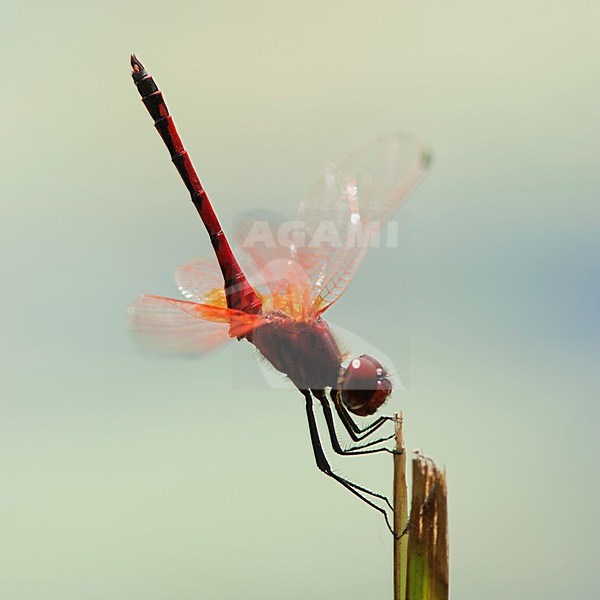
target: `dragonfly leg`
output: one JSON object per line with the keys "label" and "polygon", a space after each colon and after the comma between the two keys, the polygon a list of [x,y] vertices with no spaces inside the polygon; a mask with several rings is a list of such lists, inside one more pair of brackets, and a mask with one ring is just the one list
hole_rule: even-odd
{"label": "dragonfly leg", "polygon": [[358,455],[371,454],[381,452],[386,452],[393,453],[393,451],[385,447],[375,448],[370,447],[393,438],[395,434],[379,438],[358,446],[354,446],[346,449],[342,448],[338,438],[332,412],[324,390],[314,390],[313,394],[320,400],[325,418],[330,439],[334,452],[341,455]]}
{"label": "dragonfly leg", "polygon": [[381,416],[371,423],[362,428],[358,426],[341,401],[340,392],[332,389],[330,394],[331,400],[341,421],[349,435],[353,441],[359,441],[370,435],[382,426],[384,423],[393,421],[393,417],[387,416]]}
{"label": "dragonfly leg", "polygon": [[373,492],[334,473],[326,457],[321,444],[313,408],[313,400],[311,392],[307,390],[301,390],[306,400],[306,410],[312,446],[317,466],[322,472],[338,482],[364,502],[382,514],[384,518],[386,525],[392,534],[396,536],[391,524],[387,511],[368,499],[365,494],[370,495],[385,501],[389,507],[393,510],[391,505],[385,496]]}

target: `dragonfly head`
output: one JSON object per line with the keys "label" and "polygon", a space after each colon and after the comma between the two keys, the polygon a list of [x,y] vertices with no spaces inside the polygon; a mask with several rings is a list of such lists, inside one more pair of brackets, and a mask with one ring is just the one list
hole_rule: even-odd
{"label": "dragonfly head", "polygon": [[368,355],[362,355],[351,361],[347,368],[342,371],[339,384],[342,400],[346,408],[351,412],[359,416],[369,416],[375,413],[384,403],[392,392],[392,385],[387,376],[387,372],[380,362]]}

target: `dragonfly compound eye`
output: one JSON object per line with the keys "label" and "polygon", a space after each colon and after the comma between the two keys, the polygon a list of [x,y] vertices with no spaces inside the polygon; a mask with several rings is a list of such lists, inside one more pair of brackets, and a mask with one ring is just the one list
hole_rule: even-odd
{"label": "dragonfly compound eye", "polygon": [[351,412],[359,416],[369,416],[373,414],[381,407],[392,392],[392,385],[383,366],[373,357],[366,355],[362,355],[352,360],[341,376],[340,386],[342,400],[346,408]]}

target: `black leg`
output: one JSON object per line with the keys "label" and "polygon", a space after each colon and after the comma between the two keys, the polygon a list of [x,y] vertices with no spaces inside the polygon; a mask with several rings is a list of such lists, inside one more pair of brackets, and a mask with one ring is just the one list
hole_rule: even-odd
{"label": "black leg", "polygon": [[313,408],[313,399],[310,391],[306,390],[301,390],[306,400],[306,411],[313,450],[317,466],[321,471],[338,482],[364,502],[382,514],[385,520],[386,525],[392,534],[396,536],[391,525],[386,510],[378,506],[363,495],[366,494],[386,500],[389,506],[389,501],[384,497],[341,477],[333,472],[323,450],[320,440]]}
{"label": "black leg", "polygon": [[[394,453],[386,447],[374,448],[369,447],[391,439],[396,434],[394,434],[371,441],[359,446],[355,446],[347,449],[342,448],[338,439],[332,412],[324,390],[313,390],[312,393],[320,400],[327,426],[330,439],[334,452],[341,455],[358,455],[371,454],[381,452],[385,452]],[[388,504],[390,503],[385,499]]]}
{"label": "black leg", "polygon": [[[330,394],[332,402],[341,421],[352,440],[356,442],[361,440],[370,435],[385,423],[393,420],[393,418],[388,416],[380,416],[374,421],[363,428],[359,427],[353,419],[345,407],[340,397],[340,391],[332,389]],[[394,436],[392,435],[386,439],[390,439]]]}

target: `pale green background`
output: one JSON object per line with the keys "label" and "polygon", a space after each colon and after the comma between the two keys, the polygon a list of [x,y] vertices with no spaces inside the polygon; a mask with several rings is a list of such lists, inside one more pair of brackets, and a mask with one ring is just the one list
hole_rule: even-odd
{"label": "pale green background", "polygon": [[[424,137],[435,150],[434,170],[412,199],[404,216],[410,236],[401,249],[375,251],[330,318],[374,344],[399,364],[409,391],[396,394],[388,409],[406,411],[408,447],[420,447],[449,469],[452,597],[465,600],[597,598],[598,542],[599,254],[599,3],[590,1],[252,2],[3,2],[0,20],[1,77],[2,327],[2,395],[0,407],[0,598],[7,600],[391,598],[391,540],[379,517],[314,468],[300,395],[232,382],[234,373],[252,373],[252,349],[240,343],[198,362],[141,355],[131,344],[125,328],[125,308],[141,292],[175,294],[172,269],[189,258],[211,252],[209,243],[129,78],[128,54],[135,50],[158,80],[227,229],[243,208],[294,208],[326,162],[379,133],[403,128]],[[340,472],[381,490],[390,489],[390,461],[385,457],[335,460]]]}

